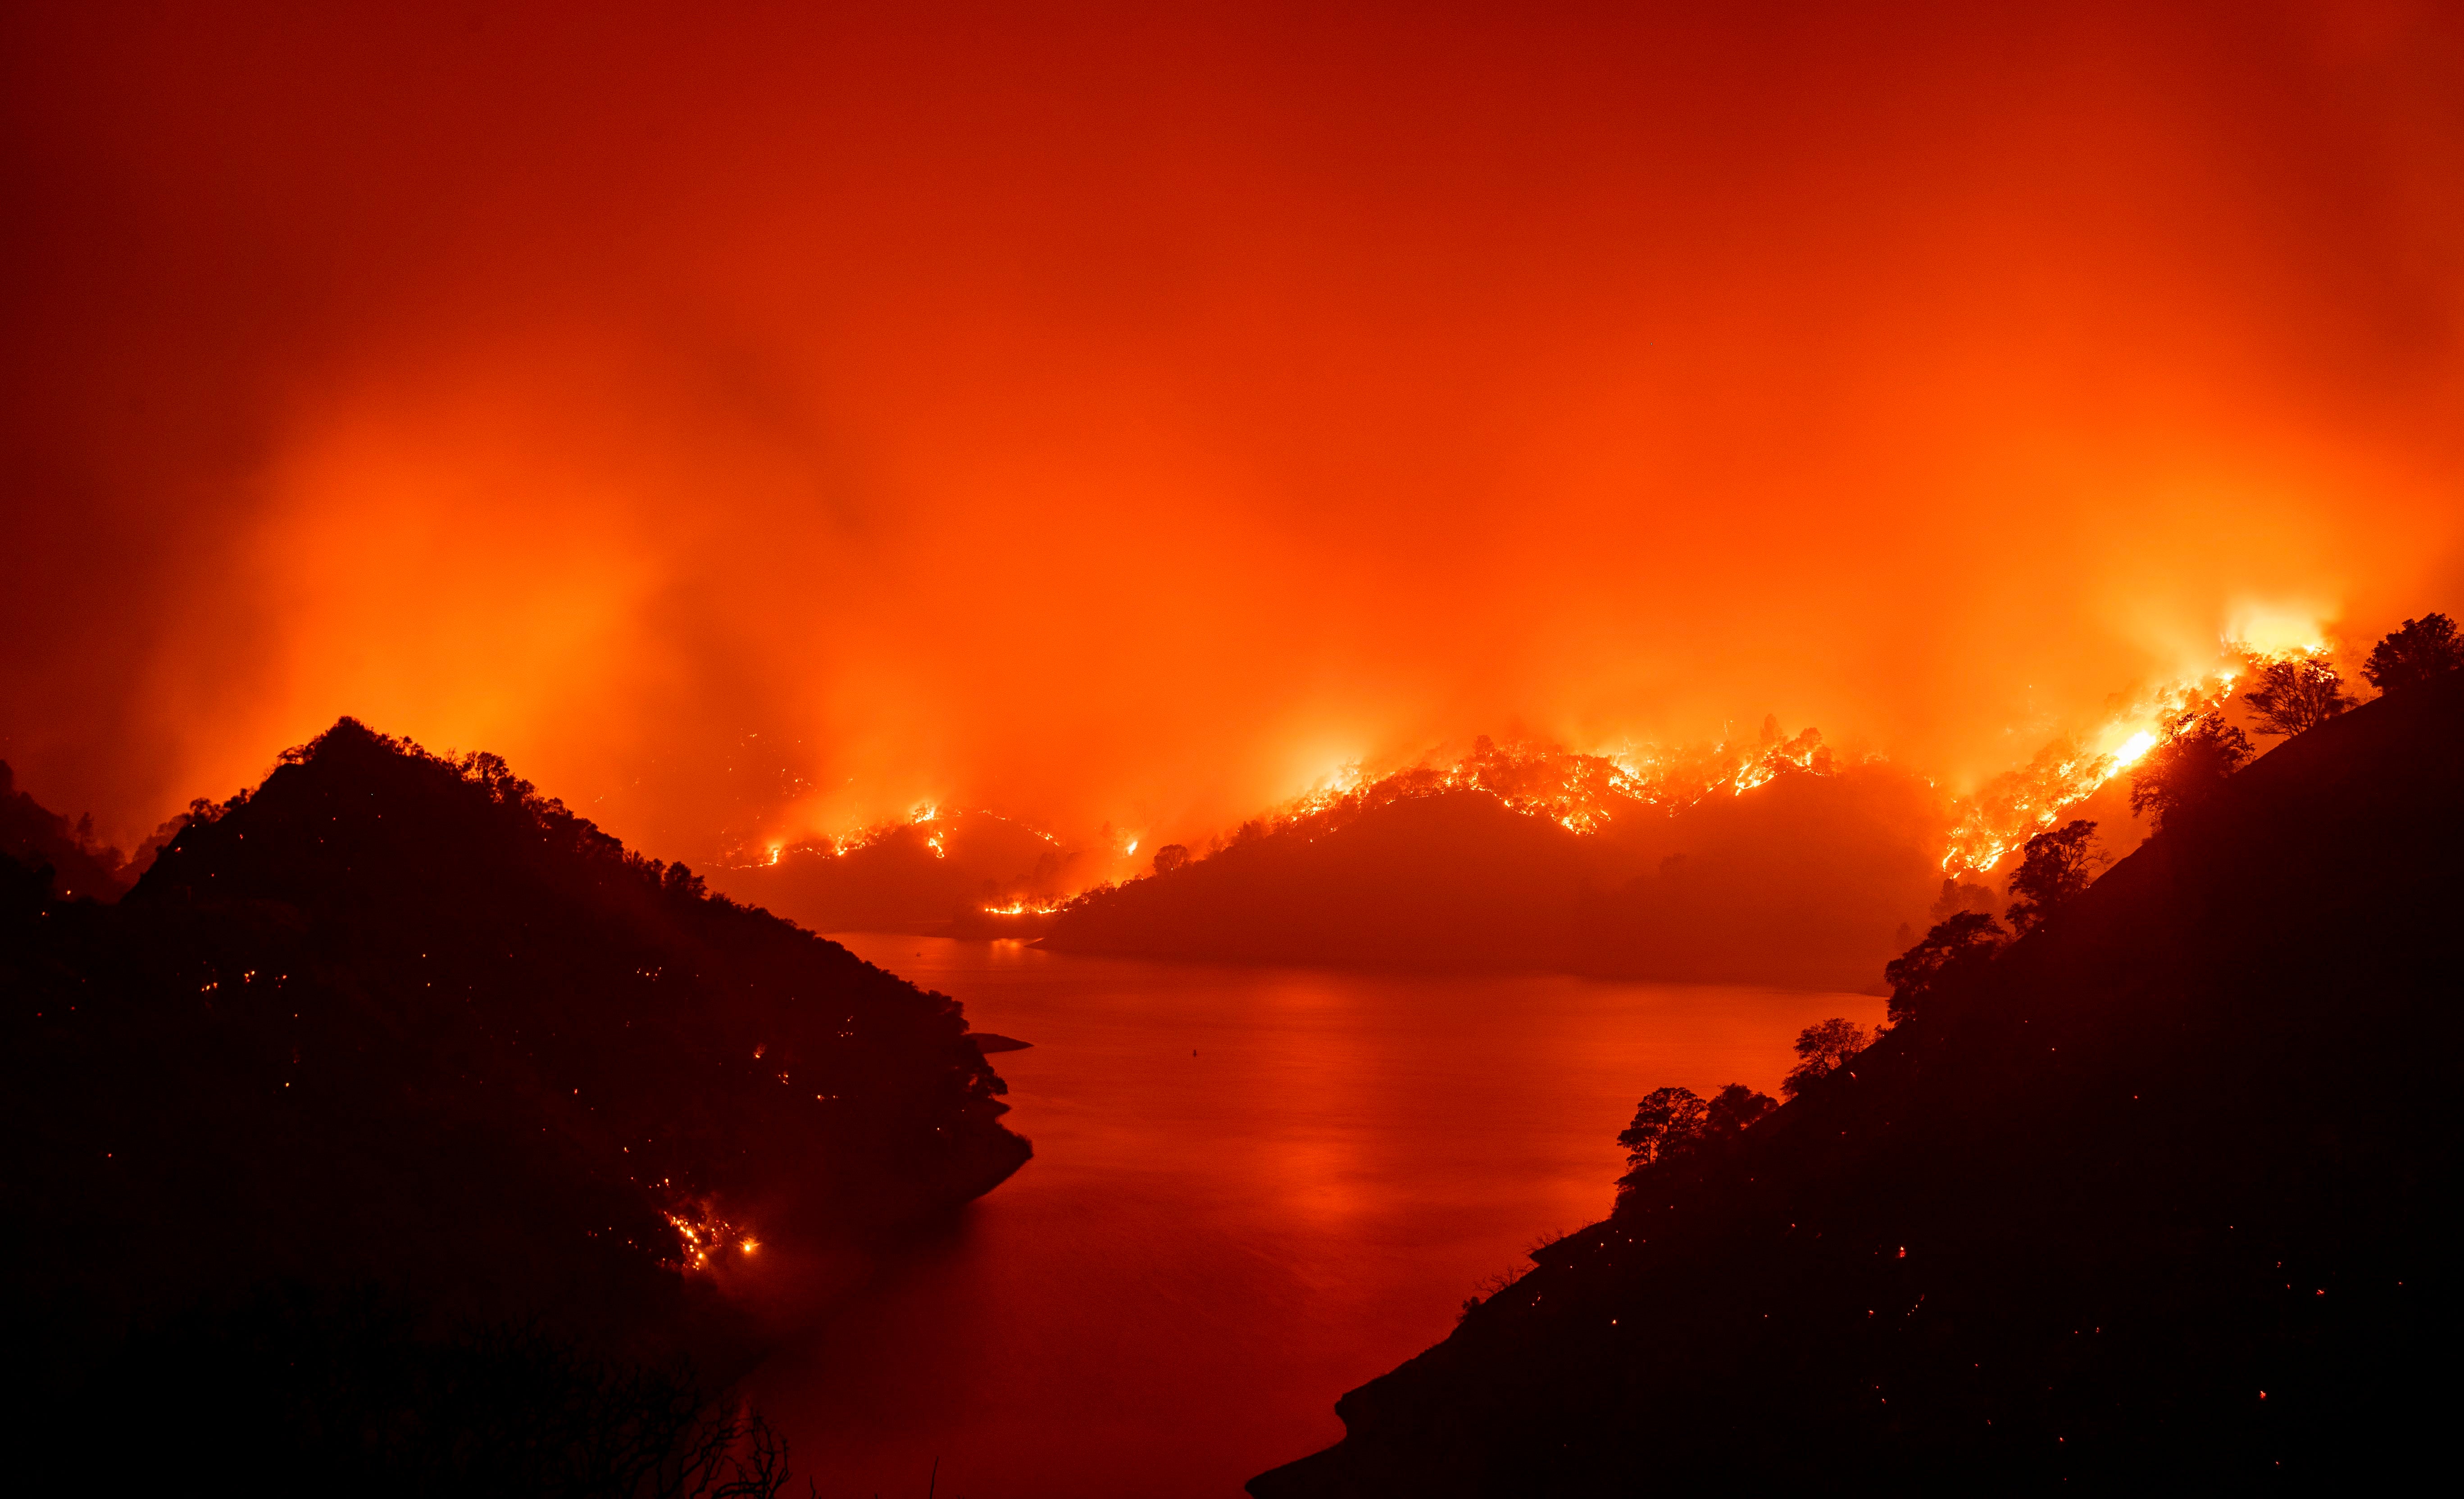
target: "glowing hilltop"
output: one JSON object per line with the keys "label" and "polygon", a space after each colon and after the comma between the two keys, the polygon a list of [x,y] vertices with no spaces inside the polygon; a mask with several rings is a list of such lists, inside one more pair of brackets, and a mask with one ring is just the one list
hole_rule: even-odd
{"label": "glowing hilltop", "polygon": [[[1518,814],[1551,821],[1578,835],[1595,835],[1625,819],[1674,814],[1713,796],[1745,796],[1787,774],[1831,777],[1881,756],[1839,757],[1814,727],[1792,735],[1767,716],[1757,737],[1682,747],[1627,743],[1587,751],[1543,741],[1499,742],[1484,736],[1460,757],[1432,757],[1400,768],[1373,771],[1363,762],[1347,763],[1293,798],[1213,840],[1213,849],[1265,834],[1291,833],[1309,839],[1332,832],[1370,811],[1401,802],[1460,792],[1484,793]],[[2057,734],[2027,761],[1946,799],[1938,865],[1955,880],[1985,876],[2002,867],[2034,834],[2055,827],[2144,758],[2182,716],[2221,708],[2252,671],[2267,662],[2326,654],[2332,649],[2316,620],[2273,616],[2244,623],[2209,661],[2148,689],[2115,698],[2095,725]],[[899,818],[798,843],[771,842],[749,864],[774,867],[786,854],[839,860],[898,843],[937,859],[948,858],[954,827],[1003,823],[1059,855],[1067,851],[1055,835],[991,812],[925,801]],[[1097,889],[1149,872],[1133,860],[1145,835],[1117,837],[1107,827],[1103,849],[1069,855],[1081,881],[1023,891],[1015,881],[979,906],[982,915],[1019,920],[1049,916],[1082,889]]]}

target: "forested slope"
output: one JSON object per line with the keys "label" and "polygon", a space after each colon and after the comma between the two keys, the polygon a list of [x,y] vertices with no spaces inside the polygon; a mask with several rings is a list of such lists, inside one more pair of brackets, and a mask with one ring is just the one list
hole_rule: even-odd
{"label": "forested slope", "polygon": [[[116,906],[58,899],[37,870],[0,865],[0,988],[5,988],[5,1157],[12,1228],[6,1318],[37,1400],[89,1413],[168,1336],[200,1367],[275,1334],[329,1346],[334,1325],[395,1327],[388,1349],[328,1371],[345,1384],[398,1368],[401,1339],[454,1339],[481,1327],[529,1328],[577,1356],[667,1356],[742,1341],[707,1276],[759,1242],[861,1238],[972,1198],[1017,1169],[1028,1146],[1000,1125],[1001,1085],[970,1039],[959,1008],[778,918],[707,895],[690,871],[637,857],[486,757],[447,762],[345,720],[280,765],[255,792],[196,817]],[[206,1389],[257,1412],[213,1439],[278,1448],[287,1438],[249,1427],[281,1400]]]}
{"label": "forested slope", "polygon": [[1602,830],[1580,835],[1548,817],[1515,809],[1486,790],[1455,789],[1382,802],[1343,820],[1302,819],[1159,875],[1092,892],[1064,907],[1044,942],[1052,948],[1133,956],[1436,971],[1554,971],[1685,981],[1759,981],[1823,987],[1863,987],[1939,893],[1939,807],[1927,786],[1883,766],[1815,775],[1790,766],[1742,796],[1722,788],[1675,812],[1629,802]]}
{"label": "forested slope", "polygon": [[1992,1491],[2178,1481],[2233,1489],[2277,1481],[2314,1490],[2446,1460],[2446,1378],[2454,1324],[2449,1209],[2457,1183],[2454,1091],[2464,928],[2464,674],[2392,694],[2286,743],[2189,809],[2068,907],[1728,1147],[1651,1167],[1610,1219],[1538,1252],[1530,1274],[1470,1312],[1446,1342],[1342,1399],[1343,1444],[1252,1482],[1261,1497],[1648,1492],[1697,1486],[1929,1487]]}

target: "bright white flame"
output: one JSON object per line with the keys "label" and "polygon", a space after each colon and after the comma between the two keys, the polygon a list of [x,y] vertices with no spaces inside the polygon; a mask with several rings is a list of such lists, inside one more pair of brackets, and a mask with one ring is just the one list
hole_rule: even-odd
{"label": "bright white flame", "polygon": [[2324,624],[2336,611],[2300,604],[2252,604],[2236,608],[2225,636],[2226,642],[2262,657],[2278,658],[2295,653],[2317,654],[2328,649]]}
{"label": "bright white flame", "polygon": [[2157,742],[2157,737],[2152,731],[2143,730],[2130,736],[2111,753],[2111,758],[2117,768],[2131,765],[2145,756]]}

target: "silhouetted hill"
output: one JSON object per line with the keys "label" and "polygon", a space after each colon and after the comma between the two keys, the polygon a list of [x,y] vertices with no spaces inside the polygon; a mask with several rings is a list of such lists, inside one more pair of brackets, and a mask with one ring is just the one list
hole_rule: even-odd
{"label": "silhouetted hill", "polygon": [[1620,976],[1863,987],[1906,939],[1901,927],[1923,918],[1942,881],[1929,849],[1941,823],[1929,787],[1883,767],[1859,767],[1837,775],[1790,770],[1742,795],[1719,789],[1673,814],[1631,803],[1600,832],[1579,835],[1552,819],[1512,809],[1486,790],[1444,790],[1383,802],[1333,826],[1308,819],[1242,841],[1174,871],[1092,893],[1065,907],[1045,942],[1059,949],[1135,956],[1426,969],[1551,969]]}
{"label": "silhouetted hill", "polygon": [[2111,871],[2084,896],[1725,1151],[1651,1167],[1611,1218],[1536,1253],[1529,1275],[1472,1310],[1446,1341],[1341,1400],[1345,1442],[1251,1483],[1261,1497],[1651,1492],[1690,1487],[2014,1490],[2143,1488],[2359,1489],[2444,1467],[2453,1308],[2447,1219],[2456,1183],[2457,972],[2464,959],[2464,676],[2379,700],[2284,744]]}
{"label": "silhouetted hill", "polygon": [[[345,720],[279,766],[256,791],[188,824],[118,906],[50,899],[32,871],[0,864],[0,983],[6,992],[6,1171],[14,1227],[7,1314],[14,1346],[34,1350],[55,1396],[127,1376],[133,1354],[183,1325],[190,1355],[219,1339],[261,1348],[274,1334],[251,1307],[308,1305],[313,1315],[275,1318],[275,1347],[331,1348],[360,1290],[420,1337],[461,1326],[533,1325],[556,1341],[559,1379],[608,1349],[629,1356],[723,1346],[732,1325],[698,1268],[725,1266],[756,1235],[773,1242],[869,1234],[985,1192],[1023,1162],[1028,1145],[1000,1125],[1001,1085],[968,1037],[960,1010],[772,915],[707,895],[689,871],[635,856],[484,756],[449,763]],[[378,1365],[424,1368],[393,1342]]]}
{"label": "silhouetted hill", "polygon": [[890,827],[842,850],[829,846],[802,846],[781,849],[776,863],[715,871],[710,877],[738,898],[777,912],[815,931],[946,931],[955,918],[971,917],[987,906],[1056,897],[1069,890],[1085,856],[1064,850],[1049,837],[1014,821],[982,812],[942,808],[928,820]]}

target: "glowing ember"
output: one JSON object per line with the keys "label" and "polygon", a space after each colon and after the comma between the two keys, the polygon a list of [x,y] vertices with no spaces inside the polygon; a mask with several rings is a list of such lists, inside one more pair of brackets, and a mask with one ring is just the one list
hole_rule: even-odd
{"label": "glowing ember", "polygon": [[2095,737],[2108,747],[2090,753],[2065,735],[2046,745],[2027,766],[2004,773],[1954,804],[1954,819],[1941,865],[1947,875],[1979,875],[1993,870],[2037,833],[2055,827],[2070,810],[2145,757],[2159,742],[2161,728],[2186,713],[2216,709],[2232,697],[2237,684],[2257,668],[2274,661],[2325,654],[2330,649],[2314,613],[2277,610],[2247,612],[2222,646],[2222,659],[2207,672],[2170,681],[2112,715]]}
{"label": "glowing ember", "polygon": [[680,1256],[670,1264],[685,1272],[709,1271],[719,1267],[730,1254],[750,1254],[759,1247],[759,1241],[739,1226],[717,1216],[711,1199],[703,1198],[686,1202],[662,1214],[678,1237]]}
{"label": "glowing ember", "polygon": [[961,818],[985,819],[1021,828],[1057,849],[1062,842],[1051,833],[983,809],[958,808],[940,804],[920,803],[902,818],[850,829],[837,834],[794,840],[776,838],[738,848],[721,866],[729,868],[759,868],[779,865],[787,853],[846,857],[875,846],[911,829],[922,829],[920,844],[936,858],[949,857],[949,843]]}
{"label": "glowing ember", "polygon": [[[1641,811],[1669,815],[1718,793],[1742,797],[1792,773],[1824,776],[1836,773],[1835,753],[1815,728],[1790,735],[1769,717],[1757,737],[1684,747],[1625,744],[1587,754],[1551,743],[1477,741],[1469,755],[1374,774],[1359,761],[1335,763],[1309,790],[1217,840],[1217,847],[1287,830],[1313,839],[1391,803],[1464,791],[1482,792],[1521,815],[1546,819],[1580,835],[1594,834]],[[2055,737],[2030,761],[1951,800],[1943,838],[1942,870],[1952,876],[1981,875],[2004,864],[2033,835],[2057,826],[2066,813],[2140,761],[2157,745],[2162,727],[2181,714],[2224,703],[2254,668],[2271,661],[2324,654],[2331,649],[2317,610],[2273,607],[2247,609],[2237,616],[2212,665],[2137,695],[2090,731]],[[788,850],[848,855],[911,827],[935,858],[947,858],[957,818],[997,815],[919,802],[905,818],[799,846],[774,841],[762,846],[757,863],[777,864]],[[988,916],[1048,915],[1067,903],[1066,894],[1052,899],[1018,898],[979,908]],[[1152,840],[1145,832],[1121,838],[1119,857],[1133,857]],[[1029,828],[1057,849],[1059,838]]]}
{"label": "glowing ember", "polygon": [[1674,812],[1720,790],[1741,795],[1787,773],[1833,774],[1833,755],[1815,729],[1787,738],[1773,720],[1767,720],[1759,743],[1681,751],[1627,746],[1607,754],[1583,754],[1551,744],[1497,744],[1483,736],[1469,755],[1450,766],[1419,765],[1372,780],[1356,763],[1287,805],[1244,827],[1242,837],[1289,828],[1306,829],[1309,836],[1331,830],[1366,811],[1393,803],[1460,791],[1484,792],[1519,814],[1551,820],[1577,834],[1590,835],[1637,811]]}

